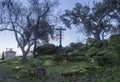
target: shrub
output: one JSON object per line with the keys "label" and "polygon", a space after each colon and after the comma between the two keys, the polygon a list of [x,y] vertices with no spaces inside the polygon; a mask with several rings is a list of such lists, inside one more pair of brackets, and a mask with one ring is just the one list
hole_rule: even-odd
{"label": "shrub", "polygon": [[28,78],[28,77],[30,78],[34,77],[34,71],[32,69],[26,68],[24,68],[22,69],[16,73],[16,78],[21,79],[19,78],[25,79],[23,78]]}
{"label": "shrub", "polygon": [[44,44],[44,45],[37,47],[36,51],[38,54],[42,54],[47,55],[55,54],[56,46],[53,44]]}
{"label": "shrub", "polygon": [[82,43],[80,42],[77,43],[72,43],[71,42],[70,47],[76,48],[74,49],[78,49],[85,44]]}
{"label": "shrub", "polygon": [[78,50],[73,50],[73,51],[68,53],[68,55],[70,55],[74,56],[75,54],[75,56],[80,54],[80,51]]}
{"label": "shrub", "polygon": [[103,45],[102,41],[98,41],[92,38],[88,38],[86,44],[87,42],[88,47],[95,47],[99,48],[103,46]]}
{"label": "shrub", "polygon": [[116,44],[120,44],[120,34],[116,35],[113,35],[109,38],[108,45],[115,46],[115,44],[118,45]]}
{"label": "shrub", "polygon": [[53,61],[51,60],[45,60],[43,64],[43,66],[47,66],[45,67],[50,66],[54,65]]}
{"label": "shrub", "polygon": [[70,46],[66,46],[68,47],[65,47],[65,51],[67,55],[68,53],[73,51],[74,50],[76,49]]}
{"label": "shrub", "polygon": [[98,48],[92,47],[88,49],[87,52],[86,56],[91,63],[96,63],[101,66],[108,65],[112,65],[119,60],[119,58],[118,53],[117,55],[114,51],[107,48],[104,50],[102,48]]}
{"label": "shrub", "polygon": [[84,44],[83,44],[79,42],[80,43],[70,43],[70,45],[66,47],[65,46],[65,51],[67,55],[68,53],[73,51],[76,50],[81,49],[85,49],[83,48]]}
{"label": "shrub", "polygon": [[61,55],[54,55],[53,58],[53,60],[58,61],[59,61],[63,60],[63,56]]}
{"label": "shrub", "polygon": [[92,47],[91,48],[87,50],[86,56],[89,58],[90,57],[96,56],[96,55],[99,50],[98,48]]}
{"label": "shrub", "polygon": [[[99,57],[98,59],[102,61],[102,60],[106,60],[107,62],[107,64],[113,64],[111,65],[116,64],[118,63],[120,58],[120,53],[119,55],[120,51],[120,34],[118,35],[113,35],[109,38],[108,42],[108,46],[107,47],[104,51],[104,57],[101,57],[101,60]],[[103,59],[106,58],[108,59]],[[98,54],[100,54],[99,52]],[[104,63],[104,62],[103,61],[103,63]]]}
{"label": "shrub", "polygon": [[108,49],[110,50],[109,53],[110,51],[112,55],[117,54],[119,57],[120,59],[120,53],[119,55],[120,51],[120,34],[118,35],[112,35],[109,40],[108,43]]}

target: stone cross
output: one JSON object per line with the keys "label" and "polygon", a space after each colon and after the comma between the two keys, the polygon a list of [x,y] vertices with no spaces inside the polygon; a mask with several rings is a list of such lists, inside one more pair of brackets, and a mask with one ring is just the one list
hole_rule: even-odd
{"label": "stone cross", "polygon": [[59,47],[62,47],[62,31],[65,31],[66,29],[61,27],[60,28],[56,28],[56,31],[57,29],[60,33],[60,34],[59,37],[60,35],[60,40]]}

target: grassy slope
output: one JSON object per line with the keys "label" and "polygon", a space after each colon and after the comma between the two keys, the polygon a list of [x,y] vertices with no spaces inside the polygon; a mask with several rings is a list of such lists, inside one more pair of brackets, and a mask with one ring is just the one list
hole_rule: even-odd
{"label": "grassy slope", "polygon": [[[63,60],[58,60],[60,61],[53,60],[53,56],[47,55],[42,56],[32,59],[34,58],[28,58],[28,62],[24,65],[22,65],[20,61],[22,59],[18,58],[17,58],[5,61],[0,61],[0,82],[120,82],[120,59],[119,61],[120,55],[120,34],[119,36],[115,35],[110,38],[108,42],[108,45],[105,51],[103,48],[100,48],[94,45],[90,47],[81,54],[84,54],[85,52],[85,59],[82,60],[80,55],[81,51],[77,50],[71,54],[74,61],[67,60],[65,57]],[[45,76],[38,78],[34,76],[34,70],[39,67],[41,68],[45,68],[47,72]],[[109,64],[105,64],[105,60],[103,58],[102,61],[98,58],[98,61],[93,61],[96,60],[96,57],[106,57],[108,58]],[[99,65],[98,62],[101,63],[102,66]],[[86,56],[89,59],[87,60],[86,61]],[[107,54],[107,55],[105,54],[106,52]],[[69,56],[71,55],[69,54],[68,54]]]}
{"label": "grassy slope", "polygon": [[[99,66],[93,65],[88,62],[82,61],[76,62],[62,61],[58,63],[58,62],[51,60],[52,56],[41,56],[43,57],[35,58],[36,59],[29,58],[28,63],[25,65],[20,64],[20,57],[18,60],[18,58],[10,60],[5,61],[1,63],[0,61],[0,82],[2,81],[3,82],[44,82],[33,76],[33,70],[38,67],[41,67],[46,69],[47,71],[47,73],[43,80],[46,80],[46,82],[51,82],[51,78],[53,82],[68,82],[73,81],[71,82],[76,82],[77,80],[83,82],[120,82],[120,78],[119,80],[120,74],[120,66],[101,67]],[[27,72],[28,73],[31,72],[31,73],[32,74],[27,76]],[[26,70],[30,70],[29,72]]]}

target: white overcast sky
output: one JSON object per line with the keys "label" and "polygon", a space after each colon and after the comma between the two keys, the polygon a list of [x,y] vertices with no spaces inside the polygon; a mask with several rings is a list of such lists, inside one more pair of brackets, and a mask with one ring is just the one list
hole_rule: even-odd
{"label": "white overcast sky", "polygon": [[[13,48],[13,50],[17,52],[18,55],[21,54],[21,50],[17,48],[17,43],[14,37],[14,34],[12,33],[8,33],[7,31],[5,32],[0,32],[0,53],[1,53],[7,49],[5,48]],[[76,33],[77,29],[73,28],[75,29],[65,31],[63,35],[63,43],[62,41],[63,45],[64,46],[65,46],[72,42],[78,42],[82,41],[83,42],[85,38],[84,35],[80,34],[81,33]],[[58,9],[61,9],[61,13],[62,12],[66,9],[72,9],[74,7],[75,3],[79,2],[83,4],[87,4],[90,3],[90,6],[93,1],[99,1],[97,0],[59,0],[59,2],[60,4]],[[51,43],[55,43],[57,46],[59,43],[59,41],[54,41]],[[23,2],[25,1],[27,0],[23,0]]]}

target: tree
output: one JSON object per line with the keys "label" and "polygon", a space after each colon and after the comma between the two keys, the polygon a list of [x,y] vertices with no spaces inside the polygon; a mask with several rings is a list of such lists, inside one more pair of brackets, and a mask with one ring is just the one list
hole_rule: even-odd
{"label": "tree", "polygon": [[4,60],[5,59],[4,54],[4,52],[2,52],[2,56],[1,60]]}
{"label": "tree", "polygon": [[[103,0],[103,1],[95,3],[94,3],[93,7],[87,6],[88,5],[83,5],[80,3],[76,3],[75,7],[71,10],[67,9],[69,10],[65,10],[65,13],[60,17],[64,24],[69,28],[71,28],[72,25],[74,25],[78,27],[81,32],[82,30],[83,34],[84,32],[86,36],[95,36],[93,37],[97,40],[101,40],[101,36],[103,40],[105,35],[105,34],[109,32],[110,32],[111,28],[113,28],[113,25],[112,20],[113,20],[110,15],[112,11],[113,13],[115,8],[113,3],[112,0],[107,4],[106,1],[110,1],[108,0]],[[112,4],[113,6],[111,9]]]}
{"label": "tree", "polygon": [[[109,21],[113,26],[112,27],[109,31],[112,33],[116,34],[120,33],[120,27],[119,29],[120,19],[119,21],[120,17],[120,1],[118,0],[104,0],[100,3],[102,3],[100,8],[98,8],[97,12],[103,11],[105,12],[106,16],[110,18]],[[102,13],[103,13],[104,12],[102,12]]]}
{"label": "tree", "polygon": [[112,8],[109,8],[112,10],[109,15],[110,15],[110,16],[114,21],[114,28],[112,28],[112,33],[115,34],[120,34],[120,0],[112,0],[108,1],[110,0],[105,0],[106,4],[108,4],[112,3]]}
{"label": "tree", "polygon": [[[49,34],[52,38],[52,36],[54,32],[54,25],[50,23],[52,23],[50,18],[51,14],[51,12],[56,4],[58,3],[56,2],[50,2],[50,0],[46,0],[41,3],[40,2],[39,0],[29,0],[29,1],[31,4],[30,9],[33,9],[33,11],[31,15],[31,16],[35,16],[34,17],[30,17],[29,21],[30,20],[34,22],[29,25],[32,27],[33,27],[33,33],[34,41],[34,45],[33,56],[35,56],[36,46],[37,40],[39,39],[46,43],[48,43],[49,39]],[[44,5],[41,7],[39,6]]]}
{"label": "tree", "polygon": [[36,43],[38,39],[42,42],[48,42],[49,38],[52,37],[53,31],[53,27],[54,27],[50,20],[50,16],[51,12],[53,9],[56,2],[52,2],[49,0],[39,1],[41,0],[30,0],[28,1],[29,5],[27,7],[25,6],[21,3],[17,1],[9,0],[4,0],[6,1],[1,1],[1,6],[0,10],[2,13],[0,15],[1,15],[0,22],[1,26],[0,31],[9,30],[7,31],[12,31],[14,34],[19,47],[20,47],[21,50],[23,55],[22,62],[22,63],[26,63],[27,59],[27,55],[30,50],[31,47],[34,46],[34,51],[36,47]]}

